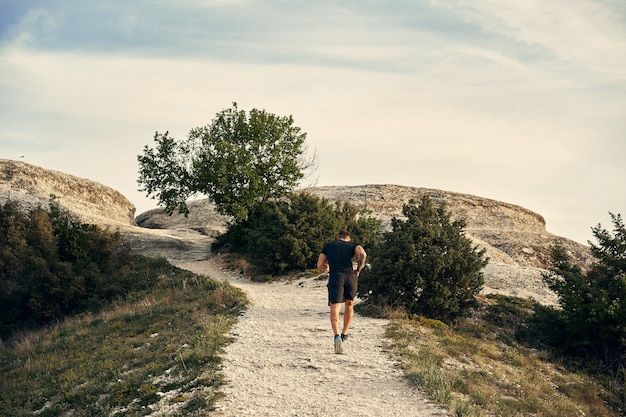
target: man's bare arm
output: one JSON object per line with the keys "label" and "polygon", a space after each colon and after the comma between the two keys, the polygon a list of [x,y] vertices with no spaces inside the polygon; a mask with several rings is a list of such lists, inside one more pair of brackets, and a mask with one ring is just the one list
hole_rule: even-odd
{"label": "man's bare arm", "polygon": [[329,270],[329,266],[327,256],[323,253],[321,253],[318,258],[317,265],[317,269],[322,271],[323,272],[328,272]]}
{"label": "man's bare arm", "polygon": [[355,254],[357,261],[357,267],[355,271],[357,275],[357,277],[360,273],[365,264],[365,261],[367,257],[367,255],[363,247],[359,245],[355,249]]}

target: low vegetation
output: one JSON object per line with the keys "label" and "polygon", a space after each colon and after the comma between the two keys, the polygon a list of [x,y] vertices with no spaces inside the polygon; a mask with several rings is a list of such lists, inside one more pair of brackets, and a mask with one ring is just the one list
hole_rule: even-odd
{"label": "low vegetation", "polygon": [[0,208],[0,416],[99,416],[104,415],[141,416],[164,410],[169,415],[196,415],[212,410],[222,378],[219,372],[220,350],[229,341],[225,335],[245,306],[246,300],[242,292],[228,285],[176,268],[163,259],[154,259],[135,255],[121,236],[93,225],[80,224],[52,200],[49,211],[38,208],[24,214],[11,201]]}
{"label": "low vegetation", "polygon": [[596,363],[587,362],[560,355],[546,347],[540,347],[525,338],[525,330],[532,320],[534,305],[532,301],[500,296],[483,298],[471,318],[462,319],[450,326],[440,321],[418,317],[399,316],[393,319],[387,330],[389,341],[387,348],[399,360],[408,380],[421,389],[434,401],[447,407],[454,417],[519,417],[523,416],[544,417],[614,417],[623,416],[620,390]]}
{"label": "low vegetation", "polygon": [[228,341],[226,333],[244,307],[245,297],[240,291],[229,285],[176,268],[164,262],[159,269],[145,272],[157,277],[157,284],[147,295],[135,300],[120,300],[98,314],[85,313],[38,330],[16,335],[0,345],[0,414],[8,416],[144,416],[159,411],[171,416],[203,415],[214,408],[214,403],[219,397],[218,389],[223,382],[220,372],[220,351]]}
{"label": "low vegetation", "polygon": [[554,267],[543,278],[559,298],[559,308],[540,305],[531,301],[497,296],[485,298],[469,315],[445,323],[431,318],[438,314],[419,316],[404,304],[397,309],[365,303],[359,307],[364,314],[379,314],[387,317],[400,316],[389,328],[390,348],[400,359],[409,379],[422,388],[436,401],[449,407],[455,416],[541,416],[549,417],[572,416],[623,416],[626,405],[625,361],[626,357],[626,265],[626,229],[620,215],[612,215],[613,232],[598,226],[592,229],[598,243],[590,245],[596,260],[588,272],[572,265],[564,249],[556,247],[553,252]]}

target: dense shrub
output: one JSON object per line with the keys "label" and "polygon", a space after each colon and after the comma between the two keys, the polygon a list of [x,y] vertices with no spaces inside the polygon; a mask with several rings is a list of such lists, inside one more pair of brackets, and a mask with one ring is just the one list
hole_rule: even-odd
{"label": "dense shrub", "polygon": [[97,309],[109,301],[123,294],[147,290],[154,278],[149,276],[139,279],[133,271],[143,267],[144,258],[133,256],[128,245],[119,234],[103,230],[93,225],[82,224],[74,219],[53,200],[48,212],[40,207],[24,213],[11,201],[0,207],[0,336],[5,337],[19,329],[39,326],[78,312]]}
{"label": "dense shrub", "polygon": [[474,296],[481,290],[484,281],[482,271],[488,260],[483,257],[485,250],[478,250],[462,232],[465,225],[463,220],[452,221],[444,206],[437,206],[426,195],[418,206],[414,200],[403,206],[403,214],[407,220],[392,219],[392,231],[384,234],[382,240],[369,251],[370,257],[371,269],[366,269],[361,273],[359,281],[359,297],[365,300],[366,305],[375,305],[383,308],[402,309],[409,313],[447,321],[464,314],[475,302]]}
{"label": "dense shrub", "polygon": [[246,220],[231,225],[226,233],[218,237],[213,250],[221,250],[227,247],[232,251],[242,254],[249,260],[259,273],[280,274],[290,271],[307,269],[315,266],[319,254],[327,241],[334,239],[339,230],[346,228],[350,230],[353,240],[365,246],[375,242],[380,226],[380,221],[370,217],[367,211],[360,210],[348,203],[332,204],[327,200],[305,192],[290,194],[289,199],[265,202],[252,207]]}

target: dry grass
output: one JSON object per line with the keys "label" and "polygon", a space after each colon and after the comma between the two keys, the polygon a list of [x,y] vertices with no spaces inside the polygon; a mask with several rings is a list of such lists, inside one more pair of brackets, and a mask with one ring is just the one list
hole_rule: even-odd
{"label": "dry grass", "polygon": [[608,417],[621,415],[617,395],[608,389],[609,384],[597,375],[593,375],[569,365],[545,351],[522,345],[515,340],[516,326],[522,324],[531,311],[532,302],[506,297],[495,297],[484,300],[478,312],[470,319],[463,320],[451,327],[437,321],[420,318],[408,319],[394,319],[388,329],[390,340],[389,348],[400,360],[408,379],[425,390],[433,400],[448,407],[452,415],[459,417],[478,417],[482,416],[507,417],[522,416],[545,417]]}
{"label": "dry grass", "polygon": [[141,416],[160,413],[170,416],[183,415],[204,415],[213,408],[214,401],[218,398],[222,377],[219,372],[219,352],[227,341],[226,333],[244,307],[245,298],[241,291],[229,285],[182,271],[162,276],[160,286],[143,299],[130,302],[118,302],[116,306],[99,314],[81,316],[36,332],[25,333],[2,345],[0,352],[0,415],[83,416],[102,415]]}

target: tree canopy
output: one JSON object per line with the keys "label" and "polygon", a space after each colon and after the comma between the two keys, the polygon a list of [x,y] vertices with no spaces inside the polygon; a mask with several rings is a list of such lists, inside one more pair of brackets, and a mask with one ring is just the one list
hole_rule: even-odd
{"label": "tree canopy", "polygon": [[232,107],[219,112],[209,125],[191,129],[185,141],[178,141],[169,136],[169,132],[162,133],[156,132],[154,137],[155,149],[145,145],[143,155],[138,156],[140,176],[138,180],[142,190],[162,204],[170,215],[175,209],[182,213],[188,213],[186,202],[191,196],[204,195],[213,201],[221,214],[232,215],[237,222],[246,219],[250,208],[258,203],[288,195],[305,176],[307,171],[315,166],[315,156],[306,155],[305,139],[307,134],[295,125],[292,116],[280,116],[253,108],[249,113],[239,110],[235,102]]}

